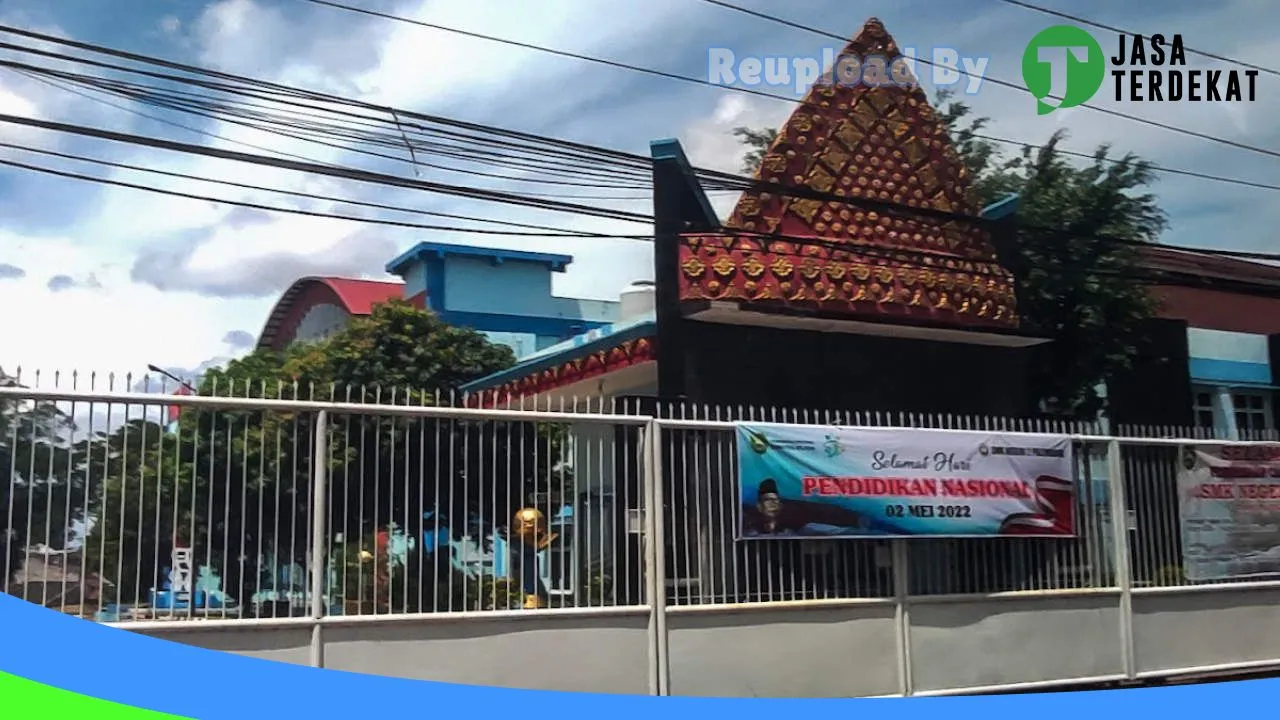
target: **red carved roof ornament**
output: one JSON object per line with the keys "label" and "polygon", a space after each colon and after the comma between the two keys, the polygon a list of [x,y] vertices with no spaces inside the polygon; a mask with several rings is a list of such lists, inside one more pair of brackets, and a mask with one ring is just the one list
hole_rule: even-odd
{"label": "red carved roof ornament", "polygon": [[[830,68],[784,124],[755,174],[759,180],[848,197],[850,202],[830,202],[750,190],[743,193],[721,234],[690,234],[682,237],[680,283],[682,300],[735,300],[746,307],[783,306],[843,315],[910,318],[954,325],[1014,328],[1018,323],[1012,277],[998,262],[987,234],[971,222],[915,216],[908,211],[887,214],[856,205],[859,198],[973,216],[981,211],[972,198],[969,174],[925,94],[911,77],[907,86],[833,82]],[[902,53],[879,19],[870,18],[842,54],[862,59],[879,55],[889,64]],[[794,238],[772,240],[759,235],[773,233]]]}

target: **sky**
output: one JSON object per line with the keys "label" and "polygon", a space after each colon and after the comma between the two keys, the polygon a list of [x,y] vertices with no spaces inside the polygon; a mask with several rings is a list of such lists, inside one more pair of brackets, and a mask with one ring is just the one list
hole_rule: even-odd
{"label": "sky", "polygon": [[[417,241],[464,242],[572,254],[576,261],[553,286],[559,295],[613,300],[631,280],[652,278],[652,252],[645,242],[603,239],[560,240],[467,236],[283,214],[165,196],[2,167],[0,179],[0,369],[31,379],[75,372],[140,376],[151,363],[188,375],[249,351],[280,292],[306,274],[384,278],[384,263]],[[639,74],[293,0],[0,0],[0,23],[400,108],[642,154],[652,139],[678,137],[697,166],[737,172],[744,152],[730,131],[736,126],[777,127],[795,104]],[[709,48],[726,48],[745,56],[819,56],[836,41],[693,0],[344,0],[391,14],[680,74],[707,77]],[[748,7],[848,37],[874,12],[904,48],[951,47],[964,56],[990,58],[986,75],[1019,83],[1022,50],[1030,38],[1054,19],[994,0],[911,0],[895,3],[850,3],[844,0],[740,1]],[[1038,116],[1028,94],[988,83],[964,100],[990,121],[988,134],[1038,144],[1062,127],[1071,133],[1065,147],[1088,152],[1103,142],[1169,167],[1271,183],[1278,160],[1079,108]],[[362,184],[68,136],[0,123],[0,143],[72,152],[170,171],[499,219],[629,234],[644,233],[648,227]],[[1265,66],[1280,54],[1280,5],[1270,0],[1128,2],[1044,0],[1043,5],[1140,32],[1181,33],[1187,46]],[[404,163],[378,166],[348,152],[185,116],[186,130],[143,118],[123,100],[107,105],[0,67],[0,112],[205,144],[250,143],[325,161],[414,176]],[[1271,191],[1164,174],[1153,188],[1171,219],[1166,244],[1273,251],[1280,214]],[[1097,104],[1260,147],[1280,149],[1280,78],[1262,75],[1254,104],[1115,104],[1104,87]],[[281,197],[101,168],[0,147],[0,157],[115,179],[286,206]],[[554,191],[431,170],[423,178],[517,192]],[[652,211],[645,193],[628,190],[635,200],[589,202],[641,212]],[[1223,65],[1191,55],[1188,67],[1215,68]],[[720,194],[715,207],[725,215],[736,198]],[[1108,54],[1115,36],[1093,31]]]}

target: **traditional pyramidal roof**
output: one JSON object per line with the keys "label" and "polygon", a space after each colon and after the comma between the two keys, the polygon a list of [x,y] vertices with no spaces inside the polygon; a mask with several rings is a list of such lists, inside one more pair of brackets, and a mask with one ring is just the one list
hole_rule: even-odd
{"label": "traditional pyramidal roof", "polygon": [[[912,214],[913,207],[977,217],[980,210],[972,199],[969,174],[933,108],[914,79],[899,85],[832,82],[834,69],[829,69],[783,126],[756,173],[758,180],[850,198],[850,202],[827,201],[749,190],[741,196],[722,233],[685,235],[681,247],[681,297],[685,300],[731,300],[747,306],[784,306],[844,315],[892,317],[971,326],[1016,327],[1018,322],[1012,278],[999,264],[987,233],[969,221]],[[879,54],[890,63],[902,53],[879,19],[870,18],[842,54],[862,59]],[[859,206],[858,198],[907,206],[889,213]],[[776,240],[760,234],[786,236]]]}

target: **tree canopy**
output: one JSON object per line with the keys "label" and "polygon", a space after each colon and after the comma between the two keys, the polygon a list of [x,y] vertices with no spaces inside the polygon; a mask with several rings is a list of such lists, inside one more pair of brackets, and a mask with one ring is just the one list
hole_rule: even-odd
{"label": "tree canopy", "polygon": [[[1158,306],[1135,275],[1140,265],[1140,243],[1154,243],[1167,225],[1167,218],[1148,188],[1155,179],[1151,164],[1131,153],[1114,157],[1111,146],[1101,145],[1086,164],[1075,164],[1060,150],[1067,131],[1059,129],[1044,146],[1009,155],[980,135],[990,119],[973,116],[969,107],[943,91],[938,97],[939,114],[956,149],[971,173],[974,198],[981,207],[1016,192],[1021,198],[1016,218],[1009,271],[1015,275],[1024,330],[1054,339],[1052,349],[1037,366],[1034,380],[1044,413],[1092,420],[1105,408],[1105,397],[1098,392],[1098,384],[1130,368],[1144,344],[1144,322],[1153,316]],[[734,132],[748,148],[744,171],[754,173],[777,132],[738,127]],[[1130,242],[1101,241],[1098,236],[1117,238]]]}
{"label": "tree canopy", "polygon": [[[55,549],[64,549],[70,538],[72,527],[84,520],[84,497],[93,490],[85,487],[89,480],[90,448],[96,438],[74,438],[72,420],[53,403],[0,401],[0,588],[8,587],[25,561],[25,548],[36,545],[45,545]],[[11,387],[17,384],[0,370],[0,386]]]}
{"label": "tree canopy", "polygon": [[[143,421],[118,428],[107,442],[131,450],[112,453],[90,510],[97,521],[86,543],[91,565],[101,564],[125,603],[142,597],[148,587],[161,587],[175,539],[193,549],[194,563],[214,569],[225,593],[243,603],[264,589],[290,590],[289,567],[306,567],[311,545],[314,467],[322,462],[327,470],[326,539],[331,557],[356,558],[375,549],[374,536],[391,528],[418,542],[414,562],[427,565],[425,576],[438,576],[450,563],[422,545],[427,534],[491,538],[559,461],[560,445],[554,433],[530,423],[501,423],[431,418],[388,411],[386,406],[450,404],[449,392],[465,382],[512,366],[514,353],[473,330],[449,326],[433,314],[393,300],[326,339],[276,352],[260,350],[204,375],[197,390],[203,396],[329,401],[375,407],[326,414],[327,450],[316,458],[316,412],[303,405],[292,411],[233,408],[183,410],[176,433]],[[436,592],[421,588],[423,575],[413,574],[418,599]],[[353,580],[350,592],[370,591]],[[334,578],[346,588],[348,572]],[[400,580],[405,600],[411,594]]]}

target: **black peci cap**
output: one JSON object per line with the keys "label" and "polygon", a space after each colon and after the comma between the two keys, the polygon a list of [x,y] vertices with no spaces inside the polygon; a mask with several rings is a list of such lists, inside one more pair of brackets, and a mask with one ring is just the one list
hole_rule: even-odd
{"label": "black peci cap", "polygon": [[769,494],[778,495],[778,488],[774,479],[770,478],[767,478],[761,482],[758,488],[758,494],[761,495]]}

